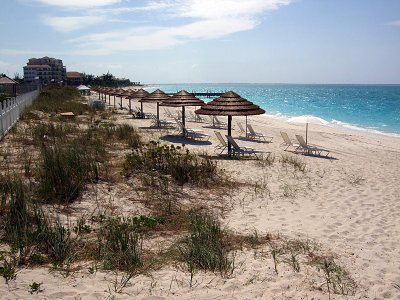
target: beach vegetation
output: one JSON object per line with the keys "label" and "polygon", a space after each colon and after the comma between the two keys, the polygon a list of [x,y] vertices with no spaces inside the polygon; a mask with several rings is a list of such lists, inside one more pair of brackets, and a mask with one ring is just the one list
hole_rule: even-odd
{"label": "beach vegetation", "polygon": [[291,166],[293,167],[295,171],[299,171],[300,172],[305,173],[306,171],[307,164],[301,159],[296,156],[286,154],[282,154],[280,159],[280,163],[285,166]]}
{"label": "beach vegetation", "polygon": [[119,218],[108,218],[102,223],[97,235],[97,257],[102,261],[104,269],[114,270],[116,269],[126,271],[130,271],[135,269],[142,265],[142,260],[141,256],[142,252],[142,244],[143,238],[140,229],[144,227],[143,222],[142,223],[135,218]]}
{"label": "beach vegetation", "polygon": [[15,256],[14,255],[10,255],[4,252],[0,252],[0,274],[5,280],[8,285],[9,281],[17,279],[16,278],[16,270],[17,260]]}
{"label": "beach vegetation", "polygon": [[162,174],[171,176],[178,184],[182,185],[186,183],[190,183],[195,185],[204,186],[210,185],[216,182],[220,181],[220,171],[215,162],[208,158],[204,158],[190,152],[189,150],[182,147],[171,145],[162,145],[158,142],[149,142],[146,146],[135,150],[126,156],[124,167],[126,176],[132,175],[135,172],[142,172],[146,173],[156,171]]}
{"label": "beach vegetation", "polygon": [[228,275],[232,273],[234,269],[234,256],[229,256],[227,239],[227,233],[221,228],[221,224],[219,222],[211,213],[197,209],[191,210],[190,217],[189,230],[190,236],[186,239],[183,242],[179,249],[181,257],[186,264],[191,276],[190,282],[192,282],[195,270],[198,269],[208,271],[218,272],[222,275]]}
{"label": "beach vegetation", "polygon": [[34,281],[35,282],[32,282],[29,286],[30,290],[29,291],[31,295],[35,293],[38,294],[38,293],[43,291],[43,289],[41,287],[43,283],[38,283]]}
{"label": "beach vegetation", "polygon": [[324,286],[325,284],[328,291],[329,299],[330,299],[332,293],[344,295],[349,295],[353,296],[356,292],[357,286],[356,282],[352,279],[348,272],[335,262],[334,258],[328,257],[324,257],[316,261],[318,271],[324,272],[325,281]]}
{"label": "beach vegetation", "polygon": [[71,112],[75,115],[81,115],[85,113],[93,113],[94,111],[86,104],[82,101],[84,100],[77,89],[73,87],[66,87],[50,86],[43,89],[35,100],[32,105],[25,109],[24,113],[22,114],[21,119],[25,120],[34,119],[38,119],[38,115],[34,111],[39,111],[46,114],[55,114],[63,112]]}

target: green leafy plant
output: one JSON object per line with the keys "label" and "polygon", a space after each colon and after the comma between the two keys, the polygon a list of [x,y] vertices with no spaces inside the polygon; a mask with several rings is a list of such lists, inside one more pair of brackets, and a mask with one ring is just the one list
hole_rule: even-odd
{"label": "green leafy plant", "polygon": [[142,265],[141,256],[142,236],[139,234],[137,224],[130,219],[113,218],[109,218],[101,224],[101,227],[98,233],[98,246],[97,250],[98,256],[103,263],[104,269],[117,269],[127,271],[132,270]]}
{"label": "green leafy plant", "polygon": [[0,264],[1,262],[0,269],[0,274],[5,280],[7,284],[11,280],[15,280],[16,276],[16,272],[15,267],[17,263],[16,257],[12,256],[8,256],[8,257],[3,254],[0,254]]}
{"label": "green leafy plant", "polygon": [[[165,145],[161,145],[156,142],[150,142],[147,146],[138,149],[127,155],[124,166],[126,175],[131,175],[135,172],[147,172],[156,171],[162,174],[170,175],[178,184],[182,185],[186,183],[192,183],[198,185],[207,185],[217,181],[218,183],[219,175],[219,170],[216,165],[216,163],[207,158],[203,158],[191,153],[188,149],[184,149],[178,146],[179,147]],[[207,173],[207,177],[203,175]]]}
{"label": "green leafy plant", "polygon": [[190,226],[189,224],[190,237],[184,241],[183,245],[179,249],[182,259],[186,263],[191,276],[190,282],[192,282],[195,270],[200,269],[204,270],[217,271],[224,275],[232,273],[234,269],[234,258],[230,259],[228,255],[228,248],[225,239],[225,232],[221,229],[221,225],[215,217],[209,213],[196,209],[191,212],[190,217]]}
{"label": "green leafy plant", "polygon": [[294,170],[301,171],[299,172],[305,173],[307,165],[306,164],[306,163],[299,158],[292,155],[287,155],[285,154],[281,156],[280,161],[283,165],[289,165],[293,166]]}
{"label": "green leafy plant", "polygon": [[42,283],[41,283],[34,282],[29,285],[30,289],[30,294],[36,293],[39,294],[37,293],[44,291],[41,288]]}
{"label": "green leafy plant", "polygon": [[318,263],[317,267],[319,271],[322,270],[324,274],[325,278],[325,283],[328,290],[329,300],[332,292],[336,294],[349,295],[354,295],[357,288],[357,284],[350,276],[348,272],[338,265],[336,263],[333,258],[324,258]]}

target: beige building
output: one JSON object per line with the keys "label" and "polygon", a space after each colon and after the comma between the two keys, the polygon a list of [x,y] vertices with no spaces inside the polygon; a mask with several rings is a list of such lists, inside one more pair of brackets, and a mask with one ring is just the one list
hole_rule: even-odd
{"label": "beige building", "polygon": [[46,56],[42,58],[30,58],[26,66],[24,66],[24,81],[28,83],[39,83],[43,85],[54,84],[65,84],[66,80],[66,68],[63,64],[62,59],[51,58]]}

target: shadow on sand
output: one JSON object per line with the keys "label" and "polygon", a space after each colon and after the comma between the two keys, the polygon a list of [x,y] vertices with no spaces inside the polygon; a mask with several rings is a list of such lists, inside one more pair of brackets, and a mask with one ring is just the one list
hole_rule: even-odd
{"label": "shadow on sand", "polygon": [[209,141],[195,140],[186,138],[181,136],[171,135],[167,135],[160,137],[160,141],[161,140],[177,144],[194,145],[200,145],[198,146],[205,145],[209,145],[213,144]]}

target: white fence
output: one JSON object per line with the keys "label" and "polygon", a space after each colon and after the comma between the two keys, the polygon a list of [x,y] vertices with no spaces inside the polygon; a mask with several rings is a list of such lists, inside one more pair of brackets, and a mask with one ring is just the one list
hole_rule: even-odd
{"label": "white fence", "polygon": [[34,91],[20,95],[15,98],[12,98],[4,101],[2,106],[0,102],[0,141],[7,133],[16,123],[25,107],[30,106],[39,93],[37,89]]}

